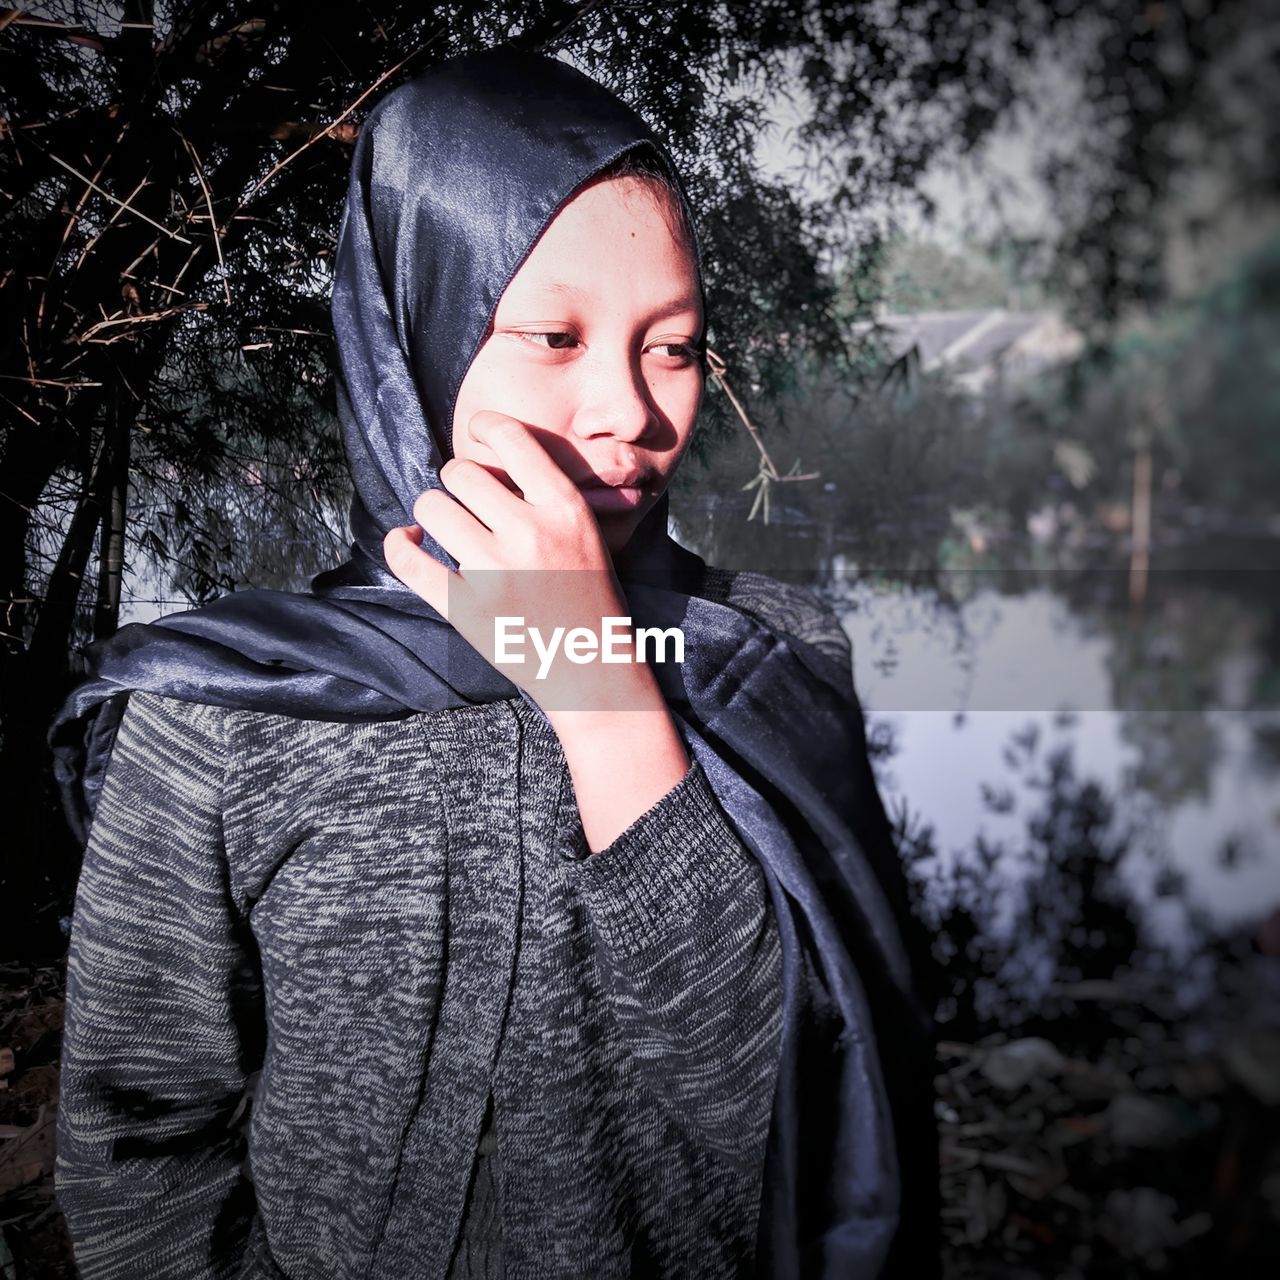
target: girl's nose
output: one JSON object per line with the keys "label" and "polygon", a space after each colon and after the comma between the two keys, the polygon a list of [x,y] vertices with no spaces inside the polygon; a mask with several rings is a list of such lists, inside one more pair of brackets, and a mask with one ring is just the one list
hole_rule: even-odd
{"label": "girl's nose", "polygon": [[616,354],[608,358],[602,354],[584,380],[580,402],[573,418],[574,434],[584,439],[607,435],[629,442],[640,439],[657,423],[657,417],[649,389],[637,359]]}

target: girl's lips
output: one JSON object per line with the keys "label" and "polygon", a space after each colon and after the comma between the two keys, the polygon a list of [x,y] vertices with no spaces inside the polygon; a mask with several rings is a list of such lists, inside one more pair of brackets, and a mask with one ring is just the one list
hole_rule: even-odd
{"label": "girl's lips", "polygon": [[597,511],[630,511],[638,507],[644,499],[645,492],[642,488],[631,485],[614,486],[600,485],[583,486],[580,491],[590,507]]}

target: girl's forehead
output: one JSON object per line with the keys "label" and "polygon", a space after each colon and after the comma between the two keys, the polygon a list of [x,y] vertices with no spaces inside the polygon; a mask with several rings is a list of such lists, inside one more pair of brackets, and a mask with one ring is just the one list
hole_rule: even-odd
{"label": "girl's forehead", "polygon": [[694,308],[699,305],[696,259],[677,218],[667,206],[666,190],[654,184],[627,179],[613,179],[588,186],[565,204],[543,231],[503,294],[525,297],[535,294],[570,303],[586,303],[603,291],[625,286],[644,296],[656,292]]}

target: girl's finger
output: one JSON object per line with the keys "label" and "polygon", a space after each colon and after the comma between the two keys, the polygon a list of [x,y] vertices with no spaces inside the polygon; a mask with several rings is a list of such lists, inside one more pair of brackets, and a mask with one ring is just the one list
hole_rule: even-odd
{"label": "girl's finger", "polygon": [[576,487],[524,423],[491,410],[481,410],[471,418],[468,429],[474,438],[491,450],[523,494],[525,501],[535,506],[561,506],[568,502],[583,501]]}
{"label": "girl's finger", "polygon": [[450,578],[455,576],[449,568],[421,549],[422,530],[415,526],[392,528],[384,539],[384,557],[388,567],[396,577],[419,596],[447,621]]}
{"label": "girl's finger", "polygon": [[442,489],[430,489],[421,494],[415,503],[413,512],[415,519],[460,566],[484,568],[492,564],[491,546],[494,535],[479,519]]}
{"label": "girl's finger", "polygon": [[501,527],[520,517],[526,505],[523,499],[482,465],[472,460],[455,458],[448,461],[441,467],[439,474],[441,481],[452,495],[492,532],[498,533]]}

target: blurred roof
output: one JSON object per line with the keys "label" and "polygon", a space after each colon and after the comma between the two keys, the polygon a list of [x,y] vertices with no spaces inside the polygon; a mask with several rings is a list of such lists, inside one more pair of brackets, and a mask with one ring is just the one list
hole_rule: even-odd
{"label": "blurred roof", "polygon": [[892,361],[930,372],[945,368],[953,372],[957,382],[971,390],[980,391],[994,381],[1017,381],[1075,356],[1082,347],[1082,336],[1054,312],[989,309],[886,314],[873,323],[865,322],[855,326],[855,333],[868,334],[877,329]]}

